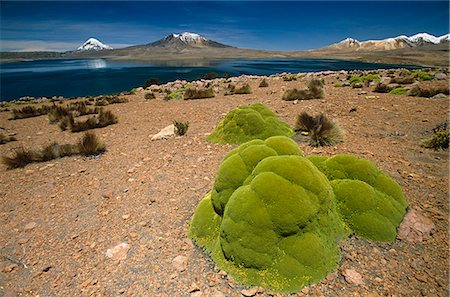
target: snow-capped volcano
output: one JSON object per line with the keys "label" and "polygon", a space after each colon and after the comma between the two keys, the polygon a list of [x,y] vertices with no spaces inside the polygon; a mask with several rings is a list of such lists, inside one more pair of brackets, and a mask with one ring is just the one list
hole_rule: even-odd
{"label": "snow-capped volcano", "polygon": [[81,45],[81,46],[77,48],[77,51],[96,51],[108,49],[113,49],[113,48],[109,46],[104,44],[98,40],[94,38],[90,38],[85,42]]}
{"label": "snow-capped volcano", "polygon": [[210,40],[196,33],[185,32],[178,34],[171,34],[155,42],[149,44],[149,46],[158,47],[162,47],[180,49],[191,47],[201,47],[199,48],[209,47],[224,48],[229,46]]}
{"label": "snow-capped volcano", "polygon": [[427,33],[419,33],[411,36],[401,35],[393,38],[389,38],[381,40],[377,40],[359,41],[355,39],[351,38],[347,38],[338,43],[331,45],[323,49],[343,49],[366,50],[390,50],[394,49],[415,47],[423,45],[432,44],[438,44],[450,41],[449,40],[449,34],[447,34],[437,37]]}

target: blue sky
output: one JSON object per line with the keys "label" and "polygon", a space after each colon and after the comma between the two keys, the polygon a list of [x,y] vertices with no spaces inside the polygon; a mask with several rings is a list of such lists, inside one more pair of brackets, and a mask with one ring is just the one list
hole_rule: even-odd
{"label": "blue sky", "polygon": [[188,31],[198,33],[210,39],[237,47],[276,50],[298,50],[318,48],[351,37],[361,40],[376,39],[426,32],[438,36],[449,33],[449,1],[365,1],[323,1],[309,2],[305,1],[273,2],[244,1],[159,2],[151,1],[125,2],[126,1],[102,2],[84,1],[80,2],[62,1],[40,2],[5,1],[1,0],[0,51],[47,50],[63,51],[75,49],[89,37],[94,37],[105,43],[117,48],[125,46],[150,43],[169,34]]}

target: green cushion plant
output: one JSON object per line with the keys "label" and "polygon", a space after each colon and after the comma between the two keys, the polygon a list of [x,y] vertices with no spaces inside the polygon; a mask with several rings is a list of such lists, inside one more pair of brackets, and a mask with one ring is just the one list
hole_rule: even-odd
{"label": "green cushion plant", "polygon": [[239,107],[230,111],[225,117],[216,127],[212,133],[208,136],[208,140],[212,142],[225,144],[226,143],[237,144],[256,139],[266,139],[269,137],[278,135],[285,136],[292,136],[294,133],[291,127],[286,123],[277,118],[273,112],[265,106],[259,103],[250,105]]}

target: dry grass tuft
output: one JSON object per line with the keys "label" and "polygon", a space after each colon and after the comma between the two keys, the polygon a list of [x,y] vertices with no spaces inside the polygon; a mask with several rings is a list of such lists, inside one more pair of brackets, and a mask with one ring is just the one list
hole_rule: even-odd
{"label": "dry grass tuft", "polygon": [[198,99],[211,98],[215,96],[213,89],[211,88],[198,89],[194,88],[187,88],[184,92],[183,96],[184,100],[194,99]]}
{"label": "dry grass tuft", "polygon": [[331,146],[343,141],[343,137],[341,129],[337,125],[331,121],[323,114],[314,117],[303,111],[300,115],[298,115],[295,129],[297,132],[302,131],[307,131],[310,137],[310,145],[315,147],[322,146]]}

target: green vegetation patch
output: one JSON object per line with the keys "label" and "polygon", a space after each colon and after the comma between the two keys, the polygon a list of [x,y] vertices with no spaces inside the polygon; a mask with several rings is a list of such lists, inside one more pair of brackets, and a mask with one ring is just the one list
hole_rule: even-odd
{"label": "green vegetation patch", "polygon": [[212,190],[199,204],[192,219],[188,236],[208,252],[219,267],[227,272],[238,282],[248,285],[256,285],[280,291],[292,292],[319,281],[337,267],[340,257],[337,240],[345,232],[336,209],[333,190],[327,178],[308,159],[304,158],[297,144],[287,137],[275,136],[264,141],[256,140],[244,144],[226,155],[221,165]]}
{"label": "green vegetation patch", "polygon": [[249,106],[242,106],[232,110],[225,117],[216,127],[211,135],[208,136],[208,140],[215,143],[243,143],[250,140],[259,139],[263,140],[275,135],[288,136],[292,136],[294,133],[291,127],[286,123],[277,118],[273,112],[262,104],[257,103]]}
{"label": "green vegetation patch", "polygon": [[392,89],[389,93],[389,94],[398,95],[404,95],[408,93],[409,92],[408,89],[407,89],[403,87],[399,87]]}
{"label": "green vegetation patch", "polygon": [[321,171],[326,174],[332,185],[336,198],[338,208],[343,220],[352,231],[361,236],[370,240],[389,242],[395,240],[398,227],[402,220],[408,205],[399,184],[368,160],[350,155],[338,155],[328,158],[315,156],[307,158]]}

